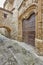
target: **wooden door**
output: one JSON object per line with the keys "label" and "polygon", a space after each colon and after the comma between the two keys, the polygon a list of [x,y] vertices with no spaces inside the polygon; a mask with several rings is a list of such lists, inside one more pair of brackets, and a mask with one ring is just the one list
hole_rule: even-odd
{"label": "wooden door", "polygon": [[28,19],[24,19],[22,23],[22,35],[23,33],[22,38],[23,42],[26,42],[28,44],[35,45],[35,14],[33,13]]}

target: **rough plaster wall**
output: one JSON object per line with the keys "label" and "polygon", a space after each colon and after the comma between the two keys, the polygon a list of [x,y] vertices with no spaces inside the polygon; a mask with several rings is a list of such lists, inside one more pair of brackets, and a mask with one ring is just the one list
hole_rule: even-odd
{"label": "rough plaster wall", "polygon": [[13,4],[12,2],[11,4],[8,0],[8,2],[5,6],[5,10],[6,9],[11,11],[13,8],[18,9],[23,1],[24,0],[14,0]]}
{"label": "rough plaster wall", "polygon": [[6,29],[2,28],[0,28],[0,34],[6,35],[5,34]]}
{"label": "rough plaster wall", "polygon": [[13,8],[18,9],[23,1],[24,0],[15,0],[14,3]]}
{"label": "rough plaster wall", "polygon": [[[10,29],[11,25],[10,27],[11,15],[12,14],[6,13],[7,14],[7,18],[4,17],[4,13],[6,12],[1,11],[0,15],[1,13],[0,18],[0,30],[1,32],[0,33],[6,36],[6,37],[10,37],[10,34],[8,30],[9,29]],[[5,28],[3,27],[4,25],[5,27]],[[7,29],[6,27],[7,27],[9,28]],[[9,19],[9,17],[10,17],[10,18]],[[2,30],[3,30],[3,31],[2,32]]]}
{"label": "rough plaster wall", "polygon": [[[4,14],[5,13],[1,12],[0,19],[0,25],[5,26],[11,29],[10,36],[12,37],[10,38],[17,39],[18,31],[18,10],[14,10],[13,13],[13,14],[6,13],[7,15],[6,19],[5,17],[4,19]],[[16,14],[15,15],[15,13],[16,13]],[[4,33],[4,32],[3,31],[3,33]]]}
{"label": "rough plaster wall", "polygon": [[11,11],[13,7],[13,4],[12,4],[8,2],[5,7],[5,9]]}
{"label": "rough plaster wall", "polygon": [[[9,26],[10,22],[9,21],[13,20],[11,19],[12,15],[12,14],[5,12],[4,13],[1,9],[0,12],[1,10],[0,17],[0,26],[2,24],[4,26]],[[4,14],[7,14],[7,17],[4,17]]]}
{"label": "rough plaster wall", "polygon": [[18,10],[14,10],[13,12],[12,21],[12,26],[13,30],[11,32],[11,37],[15,39],[17,39],[18,33]]}
{"label": "rough plaster wall", "polygon": [[9,33],[6,28],[0,28],[0,34],[5,35],[3,36],[9,37]]}

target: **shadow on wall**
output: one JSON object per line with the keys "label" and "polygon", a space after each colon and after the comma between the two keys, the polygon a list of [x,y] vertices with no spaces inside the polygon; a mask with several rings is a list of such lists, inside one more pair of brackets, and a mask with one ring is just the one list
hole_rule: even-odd
{"label": "shadow on wall", "polygon": [[11,37],[10,33],[11,31],[9,27],[4,26],[0,26],[0,34],[1,34],[9,38]]}

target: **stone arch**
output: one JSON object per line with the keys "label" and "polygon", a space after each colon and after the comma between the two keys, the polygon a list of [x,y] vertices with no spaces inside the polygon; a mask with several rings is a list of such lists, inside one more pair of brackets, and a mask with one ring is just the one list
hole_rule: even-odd
{"label": "stone arch", "polygon": [[23,18],[27,18],[34,12],[36,15],[38,13],[37,8],[38,7],[37,4],[32,4],[25,10],[27,11],[23,12],[24,13],[20,15],[19,18],[20,19],[22,20]]}
{"label": "stone arch", "polygon": [[5,26],[0,26],[0,28],[5,28],[6,30],[5,36],[9,38],[10,38],[10,34],[11,30],[9,27]]}
{"label": "stone arch", "polygon": [[[33,4],[29,6],[24,13],[20,15],[19,20],[19,26],[21,27],[18,27],[19,31],[18,32],[18,37],[19,41],[22,41],[22,20],[25,19],[29,18],[32,13],[35,13],[35,22],[36,20],[35,25],[35,30],[36,32],[37,24],[36,26],[37,21],[37,17],[38,13],[37,8],[37,4]],[[35,31],[35,38],[37,34],[36,33]]]}

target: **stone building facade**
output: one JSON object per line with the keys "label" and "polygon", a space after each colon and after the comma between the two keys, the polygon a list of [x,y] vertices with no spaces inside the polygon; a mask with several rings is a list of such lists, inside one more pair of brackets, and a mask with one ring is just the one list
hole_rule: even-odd
{"label": "stone building facade", "polygon": [[[0,28],[5,28],[7,31],[7,33],[5,32],[7,34],[4,34],[5,36],[8,35],[9,38],[10,36],[10,38],[25,42],[26,42],[30,44],[34,43],[32,44],[37,48],[40,55],[43,55],[43,0],[6,0],[4,4],[3,8],[0,8]],[[29,42],[29,41],[30,41],[31,42]]]}

